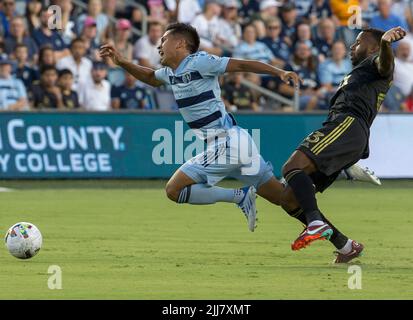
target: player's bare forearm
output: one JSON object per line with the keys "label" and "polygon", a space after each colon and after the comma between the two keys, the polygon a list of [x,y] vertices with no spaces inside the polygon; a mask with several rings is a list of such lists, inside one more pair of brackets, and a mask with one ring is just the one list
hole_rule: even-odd
{"label": "player's bare forearm", "polygon": [[300,80],[299,76],[294,72],[286,71],[268,64],[259,61],[238,59],[233,59],[231,58],[228,63],[227,67],[226,72],[250,72],[258,74],[264,74],[276,76],[281,78],[284,82],[289,83],[290,79],[296,86]]}
{"label": "player's bare forearm", "polygon": [[393,71],[394,65],[394,57],[391,42],[386,41],[382,39],[380,44],[380,48],[378,60],[378,69],[381,75],[384,76],[388,76]]}
{"label": "player's bare forearm", "polygon": [[155,78],[155,70],[154,70],[150,68],[138,65],[135,64],[129,61],[122,59],[117,64],[137,79],[152,86],[158,87],[158,86],[162,85],[162,82],[161,82]]}
{"label": "player's bare forearm", "polygon": [[260,74],[266,74],[276,76],[280,76],[285,71],[278,68],[268,64],[257,61],[251,60],[234,59],[230,58],[226,71],[227,72],[250,72]]}
{"label": "player's bare forearm", "polygon": [[393,73],[394,65],[394,57],[391,44],[402,39],[406,36],[406,31],[400,27],[396,27],[391,29],[384,33],[381,39],[380,46],[379,55],[377,63],[378,68],[379,72],[382,76],[389,76],[392,71]]}
{"label": "player's bare forearm", "polygon": [[155,75],[155,71],[151,68],[146,67],[135,64],[127,60],[123,57],[120,54],[113,45],[107,44],[100,47],[99,53],[102,58],[108,58],[112,60],[115,64],[121,67],[137,79],[145,83],[155,87],[159,86],[163,84],[162,82],[156,79]]}

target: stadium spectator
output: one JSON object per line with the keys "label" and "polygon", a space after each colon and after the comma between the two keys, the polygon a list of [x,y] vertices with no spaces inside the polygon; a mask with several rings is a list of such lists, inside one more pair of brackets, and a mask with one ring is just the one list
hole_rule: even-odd
{"label": "stadium spectator", "polygon": [[295,46],[297,42],[303,42],[307,44],[310,48],[314,56],[318,56],[319,50],[318,52],[318,48],[314,45],[312,38],[311,28],[310,24],[309,24],[305,22],[301,22],[297,24],[296,30],[295,41],[294,46]]}
{"label": "stadium spectator", "polygon": [[286,62],[289,60],[290,54],[290,49],[288,45],[282,40],[280,36],[281,30],[281,21],[278,17],[274,17],[266,20],[266,37],[259,40],[262,42],[270,49],[274,56],[274,61],[276,66],[282,68],[284,67]]}
{"label": "stadium spectator", "polygon": [[[300,110],[305,110],[307,111],[316,109],[318,107],[319,97],[323,97],[323,92],[319,90],[320,88],[320,84],[317,72],[316,57],[312,56],[310,47],[305,42],[298,42],[295,49],[292,59],[285,69],[293,71],[297,73],[303,81],[300,88],[300,99],[299,104]],[[294,97],[294,88],[288,84],[280,83],[279,86],[279,92],[288,97]]]}
{"label": "stadium spectator", "polygon": [[33,31],[32,36],[38,47],[44,46],[45,44],[49,44],[52,46],[55,53],[56,59],[61,58],[69,54],[69,50],[66,48],[66,44],[57,30],[51,30],[48,25],[48,21],[52,14],[52,12],[49,12],[45,7],[41,12],[41,27]]}
{"label": "stadium spectator", "polygon": [[77,92],[73,90],[72,90],[74,78],[72,72],[68,69],[63,69],[58,72],[58,77],[57,84],[60,89],[62,96],[62,100],[64,108],[69,109],[75,109],[79,108],[79,104]]}
{"label": "stadium spectator", "polygon": [[293,47],[294,39],[294,35],[296,34],[297,16],[297,11],[294,3],[292,2],[286,2],[281,8],[281,15],[282,27],[281,38],[282,36],[284,42],[291,48]]}
{"label": "stadium spectator", "polygon": [[242,36],[242,32],[241,27],[238,21],[237,8],[238,10],[239,5],[237,0],[226,0],[223,5],[223,9],[221,18],[219,18],[219,37],[222,41],[221,40],[221,45],[224,49],[223,56],[229,55],[228,56],[232,55],[233,50],[238,44]]}
{"label": "stadium spectator", "polygon": [[392,0],[377,0],[378,10],[378,14],[373,17],[370,22],[370,27],[375,28],[381,29],[386,31],[394,27],[400,26],[406,30],[409,30],[405,20],[391,13]]}
{"label": "stadium spectator", "polygon": [[192,26],[196,28],[198,33],[200,37],[200,50],[204,50],[212,54],[221,55],[223,51],[220,47],[220,43],[221,39],[219,37],[220,30],[219,29],[219,17],[222,10],[222,6],[218,0],[207,0],[203,13],[196,16],[192,22]]}
{"label": "stadium spectator", "polygon": [[371,19],[375,16],[377,15],[378,10],[376,1],[366,0],[359,0],[362,14],[362,27],[364,28],[368,28],[370,24]]}
{"label": "stadium spectator", "polygon": [[352,69],[352,64],[349,58],[346,58],[346,48],[344,42],[338,41],[333,44],[332,51],[332,57],[328,59],[319,65],[318,69],[318,73],[322,89],[320,89],[326,92],[326,98],[329,98],[333,94],[334,94],[345,75],[349,73]]}
{"label": "stadium spectator", "polygon": [[325,18],[320,21],[318,27],[316,41],[315,39],[314,43],[317,48],[319,53],[318,57],[320,62],[324,61],[326,58],[331,56],[331,52],[332,46],[335,40],[336,32],[336,28],[333,19]]}
{"label": "stadium spectator", "polygon": [[161,23],[166,25],[168,22],[168,14],[165,9],[164,1],[162,0],[147,0],[147,7],[149,8],[148,15],[148,21],[151,22],[156,21],[161,22]]}
{"label": "stadium spectator", "polygon": [[61,8],[61,24],[62,30],[60,31],[63,39],[64,40],[66,45],[69,45],[73,39],[77,37],[75,30],[75,21],[71,19],[71,13],[73,9],[73,5],[71,0],[58,0],[54,2],[57,5]]}
{"label": "stadium spectator", "polygon": [[391,4],[391,14],[398,17],[407,25],[410,18],[410,11],[413,5],[412,1],[406,0],[393,0]]}
{"label": "stadium spectator", "polygon": [[357,12],[356,8],[360,8],[359,0],[330,0],[330,5],[334,15],[338,18],[339,25],[338,28],[338,32],[340,33],[340,37],[342,38],[348,48],[352,44],[357,36],[357,30],[348,28],[350,23],[355,23],[354,17]]}
{"label": "stadium spectator", "polygon": [[116,47],[122,55],[124,57],[129,60],[132,60],[133,46],[129,41],[128,41],[131,35],[131,28],[132,26],[129,20],[125,19],[119,19],[116,24],[116,32],[114,38],[114,43]]}
{"label": "stadium spectator", "polygon": [[196,16],[202,12],[202,9],[198,0],[180,0],[178,6],[178,22],[189,23],[191,23]]}
{"label": "stadium spectator", "polygon": [[81,35],[80,36],[84,43],[86,48],[86,57],[94,61],[99,59],[98,50],[101,44],[96,36],[97,34],[96,22],[94,18],[92,17],[86,17]]}
{"label": "stadium spectator", "polygon": [[225,83],[222,88],[221,93],[224,103],[229,112],[235,112],[241,110],[247,110],[258,111],[259,108],[256,95],[248,87],[241,83],[241,82],[244,77],[243,73],[239,72],[238,73],[230,74],[227,81]]}
{"label": "stadium spectator", "polygon": [[253,18],[255,18],[255,15],[259,12],[260,8],[260,0],[241,0],[241,6],[238,12],[239,18],[240,18],[240,22],[242,25],[246,25],[251,23]]}
{"label": "stadium spectator", "polygon": [[13,77],[11,73],[12,71],[12,61],[4,57],[0,59],[0,110],[23,110],[27,105],[27,95],[26,90],[22,81]]}
{"label": "stadium spectator", "polygon": [[135,43],[133,55],[135,59],[137,59],[139,64],[143,66],[152,68],[156,69],[160,67],[160,57],[157,48],[160,42],[161,37],[164,32],[164,27],[161,23],[157,22],[151,22],[148,27],[148,34],[142,37]]}
{"label": "stadium spectator", "polygon": [[256,60],[266,63],[271,63],[275,65],[278,62],[272,52],[264,43],[257,41],[257,35],[255,26],[252,24],[248,24],[244,29],[243,36],[243,40],[235,49],[233,54],[234,58],[238,58]]}
{"label": "stadium spectator", "polygon": [[110,84],[106,79],[108,66],[102,62],[96,61],[93,63],[92,72],[91,70],[92,77],[87,80],[83,83],[79,83],[78,93],[80,106],[89,111],[108,111],[111,109],[110,96],[110,91],[111,89]]}
{"label": "stadium spectator", "polygon": [[42,2],[39,0],[32,0],[27,2],[25,15],[26,23],[26,24],[28,28],[28,34],[32,34],[34,30],[40,28],[41,26],[41,20]]}
{"label": "stadium spectator", "polygon": [[260,10],[258,15],[253,20],[253,24],[255,25],[257,32],[257,38],[261,38],[265,37],[266,34],[265,23],[268,19],[279,16],[278,15],[279,7],[281,7],[282,3],[278,1],[274,0],[263,0],[260,4]]}
{"label": "stadium spectator", "polygon": [[409,43],[405,41],[401,41],[398,45],[396,50],[395,65],[393,84],[390,88],[383,103],[384,110],[397,111],[401,110],[406,109],[405,100],[413,94],[413,61],[409,61],[409,57],[412,49]]}
{"label": "stadium spectator", "polygon": [[315,0],[296,0],[294,1],[297,11],[298,20],[302,20],[306,17],[308,17],[309,11],[311,6],[314,1]]}
{"label": "stadium spectator", "polygon": [[[109,19],[112,18],[117,18],[117,11],[122,8],[118,8],[120,7],[118,6],[123,7],[124,5],[123,1],[109,0],[104,0],[102,4],[103,6],[103,13],[106,14]],[[120,4],[119,6],[117,5]]]}
{"label": "stadium spectator", "polygon": [[314,0],[311,5],[307,14],[309,21],[312,26],[316,26],[319,23],[321,19],[327,18],[331,18],[334,16],[333,15],[329,1],[330,0]]}
{"label": "stadium spectator", "polygon": [[0,20],[0,26],[2,33],[3,37],[7,37],[9,35],[10,27],[10,23],[13,17],[17,15],[15,1],[13,0],[3,0],[1,1]]}
{"label": "stadium spectator", "polygon": [[[142,32],[143,20],[143,13],[141,9],[130,5],[125,7],[125,12],[124,17],[128,19],[131,23],[133,28],[141,32]],[[134,43],[139,39],[138,35],[134,33],[132,36],[131,42]]]}
{"label": "stadium spectator", "polygon": [[111,104],[113,109],[150,109],[150,104],[148,95],[146,91],[143,87],[139,86],[135,77],[130,74],[126,72],[125,75],[125,79],[124,83],[120,86],[113,86],[111,92]]}
{"label": "stadium spectator", "polygon": [[102,41],[103,43],[105,40],[105,33],[109,25],[109,19],[106,14],[102,13],[102,0],[89,0],[87,13],[82,14],[78,17],[76,21],[77,29],[77,33],[79,36],[84,26],[85,21],[88,16],[92,17],[96,21],[97,33],[96,37],[98,42]]}
{"label": "stadium spectator", "polygon": [[78,38],[71,41],[70,48],[70,55],[67,56],[57,61],[56,66],[57,70],[68,69],[73,73],[74,80],[72,89],[76,91],[79,87],[79,83],[86,83],[91,77],[92,62],[86,57],[86,48],[85,44],[82,39]]}
{"label": "stadium spectator", "polygon": [[20,42],[15,48],[14,55],[17,61],[17,65],[14,73],[15,73],[16,78],[22,80],[26,88],[30,88],[33,82],[39,78],[38,71],[32,67],[28,63],[28,55],[29,57],[28,49],[26,45]]}
{"label": "stadium spectator", "polygon": [[13,54],[15,50],[17,44],[25,44],[28,49],[28,54],[31,62],[37,61],[38,49],[37,45],[31,37],[25,35],[25,28],[24,21],[22,17],[14,16],[10,23],[10,30],[9,35],[5,39],[5,50],[8,55]]}
{"label": "stadium spectator", "polygon": [[57,71],[55,67],[51,65],[46,65],[41,68],[40,74],[40,81],[34,82],[31,89],[29,93],[31,107],[35,109],[51,109],[62,108],[64,107],[63,103],[62,96],[60,89],[57,85],[57,79],[58,75]]}
{"label": "stadium spectator", "polygon": [[39,63],[38,61],[39,69],[41,69],[47,65],[51,65],[55,66],[56,64],[56,60],[53,48],[50,44],[45,44],[47,45],[42,46],[39,51]]}

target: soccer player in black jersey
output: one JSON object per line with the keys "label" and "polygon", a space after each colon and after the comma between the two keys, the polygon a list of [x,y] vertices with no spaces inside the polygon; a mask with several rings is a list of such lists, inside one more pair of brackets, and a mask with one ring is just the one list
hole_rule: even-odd
{"label": "soccer player in black jersey", "polygon": [[319,210],[315,196],[315,192],[322,192],[331,185],[342,169],[348,168],[360,160],[368,157],[369,153],[368,143],[370,127],[391,84],[393,78],[394,60],[391,43],[403,38],[407,34],[400,26],[385,32],[375,29],[366,29],[360,33],[351,48],[352,71],[343,79],[337,91],[331,100],[329,114],[322,128],[311,133],[299,146],[283,166],[283,175],[288,184],[282,198],[282,206],[290,215],[298,219],[306,225],[305,229],[292,244],[292,250],[300,250],[316,240],[327,239],[331,241],[337,249],[336,263],[345,263],[360,255],[363,249],[363,245],[348,238],[335,228],[324,216]]}

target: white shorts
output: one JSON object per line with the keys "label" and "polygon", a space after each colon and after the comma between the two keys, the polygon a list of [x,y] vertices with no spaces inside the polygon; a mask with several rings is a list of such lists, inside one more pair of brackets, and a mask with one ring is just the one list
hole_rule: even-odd
{"label": "white shorts", "polygon": [[212,186],[216,184],[227,177],[241,181],[245,185],[249,186],[253,185],[257,188],[273,177],[273,168],[270,162],[265,162],[259,153],[256,145],[252,138],[247,131],[237,126],[235,126],[228,130],[226,135],[218,138],[213,139],[207,145],[205,151],[189,160],[180,167],[180,170],[192,179],[197,183],[205,183]]}

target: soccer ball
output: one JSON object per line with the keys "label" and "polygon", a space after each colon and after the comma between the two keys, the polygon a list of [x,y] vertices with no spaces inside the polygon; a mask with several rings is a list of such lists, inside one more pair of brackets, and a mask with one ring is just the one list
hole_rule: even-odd
{"label": "soccer ball", "polygon": [[42,236],[39,230],[36,226],[31,223],[25,222],[19,222],[11,227],[7,232],[5,238],[5,243],[8,250],[14,257],[21,259],[28,259],[36,255],[41,248],[42,244]]}

